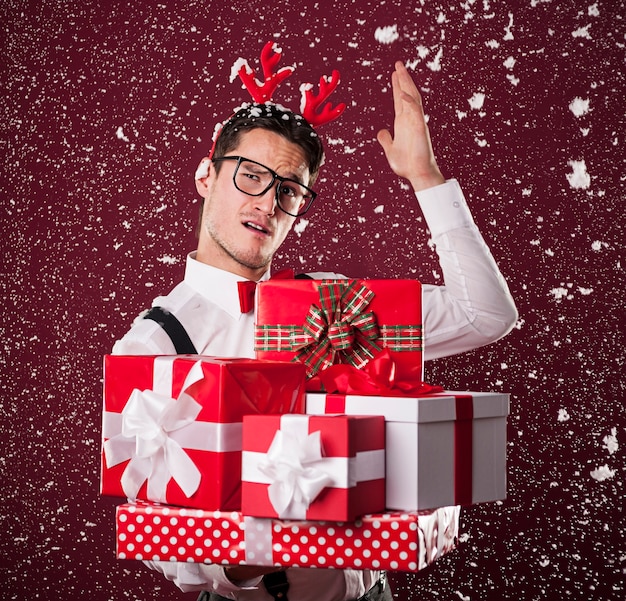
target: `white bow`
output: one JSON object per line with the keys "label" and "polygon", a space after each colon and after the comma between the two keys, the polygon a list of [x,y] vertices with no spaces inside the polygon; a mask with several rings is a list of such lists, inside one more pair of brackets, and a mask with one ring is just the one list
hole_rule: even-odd
{"label": "white bow", "polygon": [[323,465],[329,462],[322,456],[321,433],[317,431],[303,438],[282,429],[276,432],[267,454],[267,460],[259,464],[258,469],[271,480],[268,490],[269,500],[280,518],[301,519],[306,518],[306,511],[312,502],[324,488],[332,483],[333,479]]}
{"label": "white bow", "polygon": [[147,497],[151,500],[166,502],[166,488],[170,478],[174,479],[188,498],[192,496],[199,487],[201,476],[200,471],[178,442],[169,435],[193,422],[203,407],[185,392],[191,385],[204,378],[201,362],[196,362],[187,376],[181,392],[177,399],[149,390],[133,390],[122,412],[122,428],[121,433],[104,442],[105,457],[108,468],[130,459],[121,477],[121,483],[125,494],[132,500],[136,500],[139,489],[147,479],[148,483]]}

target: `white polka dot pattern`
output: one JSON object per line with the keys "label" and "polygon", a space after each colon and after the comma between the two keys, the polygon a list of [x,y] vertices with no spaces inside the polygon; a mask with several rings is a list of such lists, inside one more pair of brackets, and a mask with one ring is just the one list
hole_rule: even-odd
{"label": "white polka dot pattern", "polygon": [[231,564],[273,565],[330,568],[383,569],[416,572],[457,546],[459,507],[449,507],[415,513],[391,513],[370,515],[352,523],[294,521],[245,517],[239,512],[206,511],[139,502],[121,505],[117,510],[117,556],[121,559],[154,560]]}

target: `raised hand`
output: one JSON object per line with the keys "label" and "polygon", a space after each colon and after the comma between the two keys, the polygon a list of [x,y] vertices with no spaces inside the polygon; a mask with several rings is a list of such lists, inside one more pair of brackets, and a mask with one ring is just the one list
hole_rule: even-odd
{"label": "raised hand", "polygon": [[424,116],[421,96],[412,78],[401,61],[397,61],[391,76],[395,115],[393,136],[386,128],[378,132],[377,138],[383,149],[391,168],[396,174],[409,180],[415,191],[417,191],[443,183],[445,180],[438,167],[433,151],[428,128]]}

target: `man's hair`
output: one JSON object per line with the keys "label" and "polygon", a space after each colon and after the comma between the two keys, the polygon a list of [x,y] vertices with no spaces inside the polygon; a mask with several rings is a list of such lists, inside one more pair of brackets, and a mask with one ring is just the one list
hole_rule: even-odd
{"label": "man's hair", "polygon": [[[301,148],[305,156],[309,170],[309,182],[301,182],[312,187],[318,176],[320,168],[323,162],[324,154],[321,140],[308,122],[301,116],[279,105],[271,103],[263,104],[248,104],[238,109],[232,117],[226,122],[218,133],[213,155],[217,158],[226,155],[238,146],[242,134],[253,129],[264,129],[278,134]],[[214,167],[219,173],[220,162],[216,162]]]}

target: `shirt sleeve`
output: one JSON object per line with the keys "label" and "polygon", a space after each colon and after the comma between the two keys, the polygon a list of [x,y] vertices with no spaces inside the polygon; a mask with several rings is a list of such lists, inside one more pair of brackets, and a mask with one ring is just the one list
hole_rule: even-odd
{"label": "shirt sleeve", "polygon": [[112,351],[113,355],[169,355],[176,354],[175,348],[171,340],[163,328],[153,320],[143,319],[143,314],[136,319],[131,328],[122,338],[114,343]]}
{"label": "shirt sleeve", "polygon": [[181,591],[186,592],[209,590],[226,597],[232,598],[231,593],[243,590],[257,590],[263,578],[261,577],[236,584],[232,583],[225,575],[223,566],[210,564],[160,561],[144,561],[145,565],[152,569],[163,573],[166,578],[174,583]]}
{"label": "shirt sleeve", "polygon": [[423,323],[425,339],[425,360],[432,359],[464,352],[495,341],[509,332],[517,321],[517,310],[507,285],[491,253],[474,222],[458,182],[454,179],[417,193],[418,200],[431,234],[444,279],[444,286],[423,285]]}

